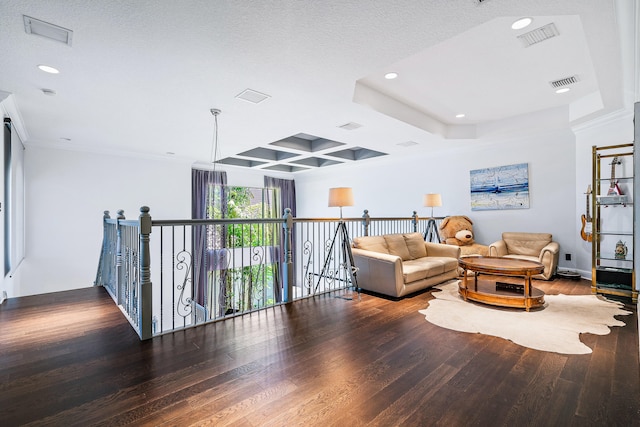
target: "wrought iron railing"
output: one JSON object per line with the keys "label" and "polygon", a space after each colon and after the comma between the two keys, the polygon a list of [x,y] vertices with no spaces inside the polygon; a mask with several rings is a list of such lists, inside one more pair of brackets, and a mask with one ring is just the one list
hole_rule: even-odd
{"label": "wrought iron railing", "polygon": [[142,207],[138,220],[127,220],[121,210],[116,218],[111,218],[106,210],[104,216],[104,236],[95,284],[104,286],[121,309],[142,339],[258,310],[324,293],[357,288],[357,277],[344,250],[353,237],[408,232],[425,232],[429,219],[416,216],[391,218],[371,218],[366,210],[361,218],[326,219],[293,218],[288,210],[281,219],[152,220],[147,207]]}

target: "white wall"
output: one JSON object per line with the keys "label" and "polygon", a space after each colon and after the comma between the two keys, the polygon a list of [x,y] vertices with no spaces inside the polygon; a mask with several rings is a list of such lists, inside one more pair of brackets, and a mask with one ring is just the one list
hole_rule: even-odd
{"label": "white wall", "polygon": [[[399,216],[409,217],[415,209],[421,217],[429,216],[430,211],[422,205],[423,193],[442,193],[443,206],[434,210],[435,216],[466,215],[473,219],[476,241],[487,245],[500,238],[502,231],[551,232],[561,248],[560,267],[573,268],[576,261],[565,262],[565,253],[570,253],[575,261],[576,253],[576,234],[579,230],[580,216],[576,217],[576,152],[574,135],[569,129],[558,129],[529,135],[465,145],[459,149],[453,148],[446,152],[429,152],[428,148],[413,147],[414,151],[401,159],[385,159],[368,161],[361,164],[333,167],[329,170],[296,175],[296,189],[298,197],[298,215],[305,217],[338,217],[336,208],[327,208],[328,188],[339,186],[353,187],[356,206],[344,209],[344,217],[360,217],[366,208],[372,217]],[[470,211],[469,170],[512,164],[529,163],[530,208],[516,210]]]}
{"label": "white wall", "polygon": [[[578,269],[585,276],[590,274],[591,264],[590,245],[579,239],[580,217],[584,210],[584,192],[591,179],[591,145],[606,145],[632,141],[632,121],[627,117],[579,129],[576,137],[569,129],[557,129],[498,140],[453,142],[449,151],[431,151],[425,146],[408,147],[406,156],[374,159],[295,175],[299,217],[338,217],[338,210],[327,207],[328,187],[351,186],[354,190],[356,206],[344,208],[344,217],[360,217],[366,208],[373,217],[410,216],[415,209],[422,218],[430,214],[422,205],[422,195],[429,192],[440,192],[443,197],[443,207],[434,209],[437,216],[463,214],[473,218],[477,242],[488,244],[498,239],[503,231],[551,232],[561,247],[560,268]],[[127,218],[136,218],[142,205],[150,206],[152,216],[157,219],[190,218],[191,192],[191,162],[161,158],[155,159],[78,152],[28,145],[25,153],[26,213],[26,257],[16,272],[7,290],[10,297],[44,293],[93,286],[102,237],[102,211],[108,209],[114,217],[117,209],[124,209]],[[529,163],[530,208],[520,210],[470,211],[469,170],[516,163]],[[229,185],[263,186],[263,175],[279,176],[262,171],[227,167]],[[565,253],[572,253],[573,261],[565,261]]]}
{"label": "white wall", "polygon": [[[187,219],[191,217],[191,162],[164,158],[152,159],[71,151],[28,145],[25,154],[26,211],[26,256],[7,287],[8,297],[14,297],[60,291],[92,286],[95,277],[102,239],[102,218],[104,210],[109,210],[113,219],[118,209],[124,209],[126,218],[133,219],[138,218],[141,205],[149,206],[154,219]],[[230,185],[262,187],[264,173],[235,168],[227,171]]]}
{"label": "white wall", "polygon": [[[576,151],[575,155],[576,169],[576,191],[578,199],[576,218],[585,213],[585,192],[592,179],[592,146],[606,146],[630,143],[634,142],[633,127],[633,112],[626,112],[601,119],[579,127],[575,129],[576,139]],[[577,269],[590,278],[592,265],[591,256],[592,243],[583,241],[577,232],[576,237]],[[609,171],[605,169],[604,178],[608,177]]]}
{"label": "white wall", "polygon": [[26,210],[26,258],[15,273],[8,293],[10,297],[44,293],[93,286],[102,239],[102,212],[108,209],[115,218],[117,209],[124,209],[127,218],[137,218],[142,205],[151,206],[151,214],[163,217],[184,217],[190,214],[190,166],[178,162],[158,161],[27,146],[25,154]]}

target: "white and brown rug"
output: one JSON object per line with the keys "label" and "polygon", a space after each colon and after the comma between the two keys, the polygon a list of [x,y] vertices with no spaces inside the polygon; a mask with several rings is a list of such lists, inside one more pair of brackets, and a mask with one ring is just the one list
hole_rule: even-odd
{"label": "white and brown rug", "polygon": [[624,326],[625,323],[613,317],[617,315],[630,315],[629,311],[622,309],[623,303],[610,301],[595,295],[545,295],[546,304],[544,308],[528,312],[516,309],[504,309],[463,300],[458,294],[458,281],[454,280],[436,287],[442,291],[433,291],[434,299],[430,301],[427,308],[419,311],[431,323],[444,328],[471,333],[479,333],[504,338],[522,346],[538,350],[568,354],[588,354],[593,350],[580,341],[579,333],[590,333],[600,335],[608,334],[611,326]]}

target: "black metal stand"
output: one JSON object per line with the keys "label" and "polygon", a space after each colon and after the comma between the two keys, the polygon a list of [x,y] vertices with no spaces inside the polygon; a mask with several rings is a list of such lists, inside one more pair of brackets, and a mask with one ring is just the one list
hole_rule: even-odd
{"label": "black metal stand", "polygon": [[429,242],[433,242],[434,235],[438,243],[441,243],[440,237],[438,232],[437,229],[436,223],[434,218],[432,218],[428,220],[428,222],[427,227],[424,234],[424,240]]}
{"label": "black metal stand", "polygon": [[320,276],[316,285],[315,292],[317,292],[321,281],[325,275],[326,271],[333,254],[333,250],[337,239],[340,238],[340,246],[341,244],[339,267],[345,270],[347,275],[355,289],[359,292],[356,276],[357,268],[354,264],[348,232],[344,221],[340,221],[337,226],[336,230],[330,245]]}

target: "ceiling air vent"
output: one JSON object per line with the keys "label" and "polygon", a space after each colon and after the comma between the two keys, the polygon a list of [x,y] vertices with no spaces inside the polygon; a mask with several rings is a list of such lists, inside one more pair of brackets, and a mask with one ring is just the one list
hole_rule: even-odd
{"label": "ceiling air vent", "polygon": [[359,128],[363,126],[359,124],[354,122],[350,122],[339,126],[338,127],[345,130],[354,130]]}
{"label": "ceiling air vent", "polygon": [[24,15],[23,16],[24,27],[26,33],[36,35],[66,44],[71,46],[73,31],[59,26]]}
{"label": "ceiling air vent", "polygon": [[579,81],[578,77],[576,75],[568,77],[549,82],[552,87],[555,88],[561,88],[578,82]]}
{"label": "ceiling air vent", "polygon": [[518,36],[518,39],[520,39],[525,47],[528,47],[559,35],[557,28],[553,22],[544,26]]}
{"label": "ceiling air vent", "polygon": [[269,98],[270,96],[250,89],[246,89],[235,97],[252,103],[257,104]]}
{"label": "ceiling air vent", "polygon": [[413,145],[418,145],[418,143],[414,141],[409,140],[409,141],[403,142],[396,144],[399,146],[406,147],[415,146]]}

